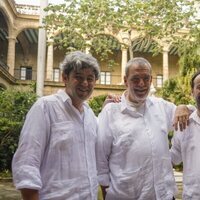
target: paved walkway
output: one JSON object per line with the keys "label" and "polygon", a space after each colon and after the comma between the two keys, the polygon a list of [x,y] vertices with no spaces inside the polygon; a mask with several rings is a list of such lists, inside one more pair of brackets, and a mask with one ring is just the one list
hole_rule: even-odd
{"label": "paved walkway", "polygon": [[[21,200],[20,195],[20,193],[16,190],[15,189],[12,183],[12,180],[10,179],[6,179],[8,180],[0,180],[0,200]],[[176,200],[181,200],[182,198],[181,199],[182,183],[182,173],[174,171],[176,181],[178,186],[179,191],[178,198],[177,196]]]}
{"label": "paved walkway", "polygon": [[10,179],[5,179],[7,180],[3,179],[5,180],[0,180],[0,200],[21,200],[20,195],[20,193],[16,190],[15,189],[12,183],[12,180]]}
{"label": "paved walkway", "polygon": [[178,190],[178,195],[176,199],[177,200],[181,200],[182,198],[181,191],[182,193],[182,183],[183,177],[182,176],[182,172],[178,172],[174,171],[175,179],[177,184]]}

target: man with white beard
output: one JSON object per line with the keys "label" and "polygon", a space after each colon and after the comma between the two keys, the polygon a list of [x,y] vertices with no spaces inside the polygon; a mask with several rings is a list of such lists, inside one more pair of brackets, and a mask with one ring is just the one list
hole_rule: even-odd
{"label": "man with white beard", "polygon": [[[99,127],[96,154],[97,160],[98,180],[102,188],[104,199],[109,200],[173,200],[177,189],[175,183],[168,143],[168,135],[169,131],[173,130],[173,118],[176,108],[174,104],[159,98],[148,96],[152,80],[152,71],[150,63],[144,58],[138,57],[130,60],[126,65],[124,81],[127,88],[123,95],[120,103],[108,103],[98,117],[99,123]],[[186,113],[189,111],[185,105]],[[187,119],[183,118],[180,123]]]}

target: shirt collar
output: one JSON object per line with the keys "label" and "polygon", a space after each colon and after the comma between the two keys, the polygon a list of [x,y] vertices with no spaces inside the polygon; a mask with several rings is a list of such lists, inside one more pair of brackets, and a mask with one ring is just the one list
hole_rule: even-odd
{"label": "shirt collar", "polygon": [[190,120],[192,120],[198,123],[199,125],[200,123],[200,118],[197,113],[197,108],[190,116]]}
{"label": "shirt collar", "polygon": [[[57,94],[58,98],[59,96],[60,98],[64,103],[67,102],[71,105],[72,105],[72,101],[70,97],[65,91],[66,90],[58,90]],[[83,102],[83,106],[87,108],[90,108],[88,104],[85,102]]]}
{"label": "shirt collar", "polygon": [[[126,99],[125,95],[127,91],[126,91],[122,94],[121,101],[122,102],[121,111],[122,113],[127,111],[128,110],[132,110],[133,112],[137,112],[137,110],[136,109],[132,109],[128,103]],[[152,98],[151,97],[147,97],[146,101],[145,102],[145,107],[148,108],[153,104]]]}

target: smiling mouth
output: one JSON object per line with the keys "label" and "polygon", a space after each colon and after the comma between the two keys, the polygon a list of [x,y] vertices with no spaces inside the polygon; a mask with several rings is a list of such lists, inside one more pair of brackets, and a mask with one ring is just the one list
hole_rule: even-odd
{"label": "smiling mouth", "polygon": [[136,88],[135,92],[140,93],[146,93],[148,91],[146,89],[142,90],[137,90]]}
{"label": "smiling mouth", "polygon": [[89,91],[80,90],[79,91],[83,93],[87,93]]}
{"label": "smiling mouth", "polygon": [[78,89],[79,91],[85,93],[90,91],[87,89],[79,89],[81,88]]}

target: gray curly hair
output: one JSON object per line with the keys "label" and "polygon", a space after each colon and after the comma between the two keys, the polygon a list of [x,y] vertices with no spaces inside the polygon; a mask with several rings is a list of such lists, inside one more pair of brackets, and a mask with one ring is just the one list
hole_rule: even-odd
{"label": "gray curly hair", "polygon": [[96,80],[98,80],[99,79],[100,71],[99,65],[97,60],[92,55],[84,53],[80,51],[76,51],[71,53],[70,53],[67,55],[65,57],[60,67],[62,71],[65,75],[69,76],[70,72],[73,71],[78,71],[85,68],[92,68],[94,72]]}

